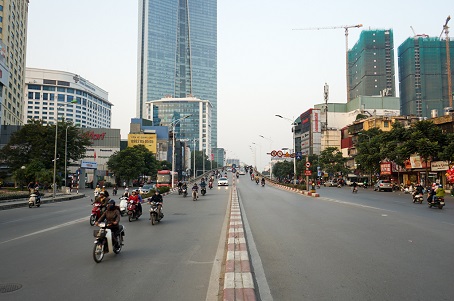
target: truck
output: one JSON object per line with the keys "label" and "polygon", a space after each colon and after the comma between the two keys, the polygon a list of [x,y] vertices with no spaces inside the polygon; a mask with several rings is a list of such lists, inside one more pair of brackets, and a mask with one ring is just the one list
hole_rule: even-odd
{"label": "truck", "polygon": [[[157,175],[157,179],[156,188],[163,187],[172,187],[172,171],[168,170],[158,170]],[[176,172],[174,172],[174,184],[176,185],[178,182],[178,173]]]}

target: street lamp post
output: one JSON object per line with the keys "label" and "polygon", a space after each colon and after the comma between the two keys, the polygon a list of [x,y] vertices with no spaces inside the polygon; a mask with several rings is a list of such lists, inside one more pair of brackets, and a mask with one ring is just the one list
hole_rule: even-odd
{"label": "street lamp post", "polygon": [[66,125],[65,136],[65,162],[64,166],[65,170],[65,177],[64,184],[65,182],[65,187],[67,187],[67,146],[68,134],[68,130],[69,124],[67,127]]}
{"label": "street lamp post", "polygon": [[[56,195],[56,170],[57,154],[57,150],[58,130],[58,112],[60,108],[67,105],[71,105],[78,102],[77,101],[76,99],[75,99],[68,103],[64,103],[57,106],[56,114],[57,114],[56,118],[55,119],[56,124],[55,133],[55,142],[54,151],[54,155],[53,178],[53,192],[52,199],[54,202]],[[66,178],[65,181],[66,183]]]}
{"label": "street lamp post", "polygon": [[194,180],[196,177],[196,156],[195,151],[196,145],[196,141],[198,141],[198,139],[194,138],[193,141],[194,148],[193,149],[193,157],[194,157],[193,159],[194,163],[193,170]]}
{"label": "street lamp post", "polygon": [[258,135],[262,138],[266,139],[270,141],[270,160],[269,162],[270,166],[269,164],[270,171],[269,169],[270,175],[270,179],[272,179],[272,162],[271,158],[272,160],[271,154],[272,148],[271,150],[272,145],[272,141],[271,138],[268,138],[262,135]]}
{"label": "street lamp post", "polygon": [[192,115],[187,115],[172,122],[171,121],[172,129],[172,151],[172,178],[171,176],[172,182],[171,187],[174,188],[174,179],[175,161],[175,127],[177,123],[181,123],[181,121],[193,115],[191,114]]}
{"label": "street lamp post", "polygon": [[[260,146],[259,147],[259,163],[261,163],[261,145],[258,143],[252,142],[252,144]],[[260,170],[260,169],[257,165],[256,167],[259,172]]]}
{"label": "street lamp post", "polygon": [[[293,157],[294,177],[293,182],[295,186],[296,184],[296,156],[295,139],[295,131],[296,123],[290,119],[282,116],[280,115],[274,115],[277,117],[290,121],[292,125],[292,129],[293,137],[292,136],[293,144]],[[307,186],[307,183],[306,184]]]}

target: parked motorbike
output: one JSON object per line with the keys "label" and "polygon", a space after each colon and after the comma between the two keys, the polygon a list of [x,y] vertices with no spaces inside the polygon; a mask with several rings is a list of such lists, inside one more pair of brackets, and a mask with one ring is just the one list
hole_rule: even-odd
{"label": "parked motorbike", "polygon": [[433,202],[429,202],[429,208],[436,207],[438,207],[438,209],[442,209],[445,205],[445,202],[443,197],[439,197],[433,196]]}
{"label": "parked motorbike", "polygon": [[419,202],[417,203],[422,204],[424,197],[422,193],[420,193],[414,192],[412,195],[413,203]]}
{"label": "parked motorbike", "polygon": [[188,193],[187,192],[187,188],[184,188],[182,189],[183,197],[186,197]]}
{"label": "parked motorbike", "polygon": [[97,220],[101,217],[102,213],[101,210],[102,206],[101,203],[96,202],[94,204],[92,200],[92,205],[93,205],[89,221],[91,226],[93,226]]}
{"label": "parked motorbike", "polygon": [[104,257],[104,255],[112,251],[116,254],[119,254],[122,248],[123,244],[123,238],[125,234],[124,227],[120,224],[120,230],[118,231],[116,239],[117,242],[114,246],[112,236],[112,230],[108,229],[106,223],[99,223],[100,230],[94,230],[93,234],[96,239],[94,242],[93,258],[96,263],[100,263]]}
{"label": "parked motorbike", "polygon": [[31,194],[28,202],[29,208],[34,207],[32,206],[40,207],[41,203],[41,196],[39,192],[36,191]]}
{"label": "parked motorbike", "polygon": [[130,223],[133,219],[138,220],[141,215],[141,213],[138,209],[138,207],[133,201],[129,201],[127,210],[128,218],[128,219]]}
{"label": "parked motorbike", "polygon": [[202,188],[201,189],[201,194],[204,196],[206,193],[206,188],[204,187]]}
{"label": "parked motorbike", "polygon": [[119,203],[120,212],[121,216],[123,216],[127,213],[128,203],[128,197],[123,196],[121,197],[120,198],[120,205]]}
{"label": "parked motorbike", "polygon": [[148,203],[151,205],[150,210],[150,218],[152,225],[154,225],[161,220],[164,216],[164,215],[162,212],[162,205],[161,208],[161,212],[158,211],[160,211],[158,205],[159,207],[159,203],[157,202],[152,201]]}

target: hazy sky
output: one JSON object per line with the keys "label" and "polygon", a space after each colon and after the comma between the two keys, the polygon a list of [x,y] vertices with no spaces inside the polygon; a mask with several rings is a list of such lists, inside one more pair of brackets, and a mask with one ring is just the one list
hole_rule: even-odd
{"label": "hazy sky", "polygon": [[[323,87],[326,81],[330,87],[330,102],[346,103],[345,62],[345,37],[343,28],[326,30],[294,31],[293,28],[324,27],[363,24],[363,29],[394,29],[395,63],[397,67],[397,47],[407,38],[413,35],[411,25],[418,35],[423,33],[438,37],[448,15],[454,15],[453,1],[442,0],[429,2],[420,0],[345,1],[331,0],[322,1],[282,0],[219,0],[218,5],[218,146],[227,149],[227,158],[237,158],[250,164],[254,164],[254,156],[249,146],[256,147],[256,162],[261,169],[270,159],[266,154],[271,149],[292,148],[292,136],[290,122],[273,116],[278,114],[292,119],[316,104],[323,102]],[[123,140],[128,136],[130,119],[135,117],[137,77],[138,0],[31,0],[29,6],[27,67],[51,69],[76,73],[107,91],[109,95],[109,101],[114,104],[112,116],[112,128],[120,128]],[[349,43],[350,49],[356,42],[362,29],[349,29]],[[261,134],[273,141],[259,137]],[[396,87],[399,80],[396,73]]]}

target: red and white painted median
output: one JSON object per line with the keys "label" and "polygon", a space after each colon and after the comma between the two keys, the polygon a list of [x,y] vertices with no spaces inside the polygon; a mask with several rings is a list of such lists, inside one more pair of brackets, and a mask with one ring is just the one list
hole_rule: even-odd
{"label": "red and white painted median", "polygon": [[224,284],[224,292],[223,301],[244,300],[256,301],[254,283],[251,271],[251,267],[244,230],[238,198],[237,191],[234,183],[233,190],[232,188],[230,215],[228,231],[227,254],[226,258]]}

